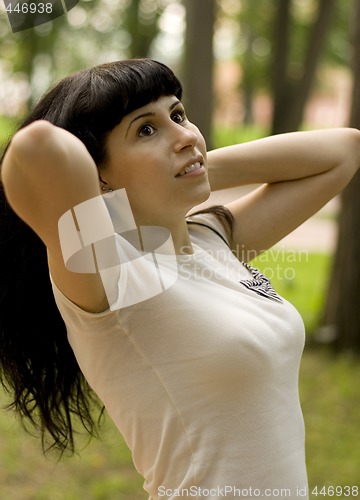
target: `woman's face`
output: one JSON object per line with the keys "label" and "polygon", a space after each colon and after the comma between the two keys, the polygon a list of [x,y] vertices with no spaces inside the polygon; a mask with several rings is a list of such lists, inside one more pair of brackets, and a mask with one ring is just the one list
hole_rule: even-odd
{"label": "woman's face", "polygon": [[106,145],[108,160],[106,166],[100,169],[100,178],[113,190],[125,187],[137,224],[164,225],[175,217],[184,216],[191,208],[207,199],[210,193],[207,172],[206,145],[203,137],[197,127],[187,120],[182,103],[174,96],[166,96],[134,111],[125,117],[109,134]]}

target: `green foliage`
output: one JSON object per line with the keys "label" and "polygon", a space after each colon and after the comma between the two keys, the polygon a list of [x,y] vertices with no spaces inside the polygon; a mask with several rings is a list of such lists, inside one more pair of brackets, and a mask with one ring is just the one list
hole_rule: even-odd
{"label": "green foliage", "polygon": [[[255,91],[263,88],[270,89],[275,41],[275,33],[274,25],[278,3],[265,0],[243,0],[236,9],[235,2],[223,2],[219,0],[219,20],[233,26],[234,31],[237,24],[237,33],[234,53],[243,70],[242,88],[252,86]],[[317,14],[318,0],[292,0],[291,17],[289,53],[290,73],[295,79],[301,71],[309,37],[309,32]],[[331,29],[323,55],[322,60],[331,64],[348,65],[350,60],[351,51],[349,35],[349,23],[351,15],[352,4],[351,0],[336,3]]]}
{"label": "green foliage", "polygon": [[[151,44],[158,33],[160,28],[158,23],[164,10],[172,3],[182,4],[181,0],[119,0],[115,3],[108,0],[86,0],[81,2],[66,15],[33,29],[12,34],[5,14],[0,17],[0,37],[1,57],[6,63],[6,70],[10,69],[9,75],[13,72],[26,72],[31,80],[34,76],[34,65],[41,66],[50,73],[49,77],[52,81],[86,65],[93,64],[109,57],[142,56],[149,52]],[[238,60],[244,71],[243,82],[246,86],[252,85],[254,89],[267,88],[270,81],[275,32],[274,25],[277,3],[266,0],[244,0],[237,2],[218,0],[218,27],[224,27],[232,32],[234,41],[233,54]],[[323,59],[335,64],[348,64],[350,57],[349,34],[349,20],[351,16],[352,0],[345,0],[337,3],[331,30]],[[291,50],[290,59],[295,72],[301,62],[308,38],[308,30],[316,13],[317,0],[293,0]],[[33,81],[32,85],[38,86],[39,81]]]}
{"label": "green foliage", "polygon": [[130,57],[146,57],[159,30],[158,22],[164,10],[171,0],[119,0],[115,2],[108,0],[83,0],[65,15],[42,25],[12,34],[5,15],[0,16],[0,44],[1,58],[0,77],[10,80],[20,75],[29,84],[28,109],[32,106],[46,89],[61,78],[84,67],[92,66],[106,61]]}
{"label": "green foliage", "polygon": [[344,0],[340,2],[336,2],[335,7],[334,18],[329,36],[327,38],[327,42],[324,55],[324,60],[330,64],[339,65],[349,67],[353,51],[351,43],[351,34],[353,13],[355,5],[354,0]]}
{"label": "green foliage", "polygon": [[9,139],[16,127],[16,121],[12,118],[4,116],[0,116],[0,158],[2,153],[2,152]]}
{"label": "green foliage", "polygon": [[234,144],[238,144],[250,141],[257,139],[266,135],[266,130],[262,129],[257,126],[250,126],[234,128],[220,127],[215,124],[214,131],[214,148],[218,148],[223,147]]}
{"label": "green foliage", "polygon": [[273,41],[273,21],[276,10],[276,4],[265,0],[244,0],[241,2],[225,2],[218,0],[218,22],[220,26],[224,26],[224,29],[234,33],[234,39],[233,56],[239,63],[242,69],[241,90],[252,93],[269,86],[269,78],[271,62],[271,48]]}
{"label": "green foliage", "polygon": [[164,0],[132,0],[128,5],[126,10],[124,12],[123,24],[130,35],[131,42],[129,45],[129,57],[147,57],[149,54],[151,45],[153,41],[158,34],[160,29],[158,23],[165,6]]}

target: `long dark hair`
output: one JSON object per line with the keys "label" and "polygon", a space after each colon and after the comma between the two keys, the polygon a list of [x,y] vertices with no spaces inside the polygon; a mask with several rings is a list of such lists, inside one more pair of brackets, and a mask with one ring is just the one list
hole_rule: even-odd
{"label": "long dark hair", "polygon": [[[74,451],[75,420],[79,420],[91,436],[97,434],[98,419],[94,419],[94,404],[102,413],[102,406],[98,401],[83,377],[67,339],[65,326],[55,303],[51,287],[45,246],[35,233],[17,216],[9,205],[0,181],[0,381],[11,399],[9,406],[17,411],[23,418],[23,422],[30,422],[40,430],[44,450],[54,447],[60,449]],[[97,165],[102,164],[106,159],[105,141],[108,133],[129,113],[163,96],[174,95],[180,100],[182,96],[181,84],[172,71],[162,63],[148,59],[131,59],[104,64],[78,72],[63,79],[47,92],[23,122],[19,129],[39,119],[44,119],[71,132],[83,142]]]}
{"label": "long dark hair", "polygon": [[[62,452],[66,449],[74,451],[75,422],[79,421],[90,435],[97,435],[99,419],[94,419],[94,408],[97,407],[101,417],[103,408],[83,377],[67,338],[65,325],[56,306],[49,277],[46,248],[38,236],[13,211],[6,199],[3,186],[0,182],[0,382],[12,400],[8,406],[20,414],[24,423],[29,422],[39,429],[44,450],[56,447]],[[181,101],[183,87],[171,69],[159,62],[148,59],[131,59],[108,63],[78,72],[63,79],[47,92],[23,122],[19,129],[37,120],[44,119],[71,132],[81,140],[98,166],[106,162],[105,144],[107,135],[127,114],[163,96],[174,95]],[[231,227],[232,221],[231,214],[221,206],[204,210],[219,216]]]}

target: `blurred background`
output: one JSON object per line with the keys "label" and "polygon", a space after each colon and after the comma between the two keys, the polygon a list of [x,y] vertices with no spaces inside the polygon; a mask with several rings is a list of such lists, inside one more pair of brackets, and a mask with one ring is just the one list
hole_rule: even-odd
{"label": "blurred background", "polygon": [[[251,140],[268,135],[306,129],[349,126],[360,128],[360,0],[166,0],[81,0],[67,15],[32,29],[12,34],[4,3],[0,3],[0,149],[4,148],[17,124],[48,87],[71,72],[103,62],[132,57],[151,57],[168,64],[182,80],[185,90],[184,101],[190,119],[196,123],[205,135],[209,149]],[[358,174],[343,193],[276,246],[252,262],[269,276],[275,288],[298,308],[305,321],[307,339],[300,375],[300,391],[307,433],[306,443],[310,498],[318,498],[322,486],[360,486],[360,365],[359,361],[360,345],[360,180]],[[79,454],[73,457],[42,456],[39,440],[27,434],[11,413],[0,410],[0,498],[12,500],[90,500],[145,499],[141,478],[134,469],[129,451],[111,422],[106,417],[101,439],[89,442],[79,436]],[[242,189],[212,195],[208,204],[242,195]],[[338,489],[334,496],[346,498],[345,490]],[[6,404],[6,395],[0,392],[0,405]]]}

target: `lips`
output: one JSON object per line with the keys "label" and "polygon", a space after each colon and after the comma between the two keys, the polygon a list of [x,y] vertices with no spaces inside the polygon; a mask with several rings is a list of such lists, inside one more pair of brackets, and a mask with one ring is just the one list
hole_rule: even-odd
{"label": "lips", "polygon": [[197,156],[188,161],[188,163],[184,165],[182,169],[177,173],[176,177],[180,177],[188,174],[197,170],[198,170],[203,167],[203,163],[204,159],[201,155],[197,155]]}
{"label": "lips", "polygon": [[200,162],[197,162],[193,164],[185,167],[178,173],[176,177],[178,177],[182,176],[199,169],[203,166],[202,165]]}

